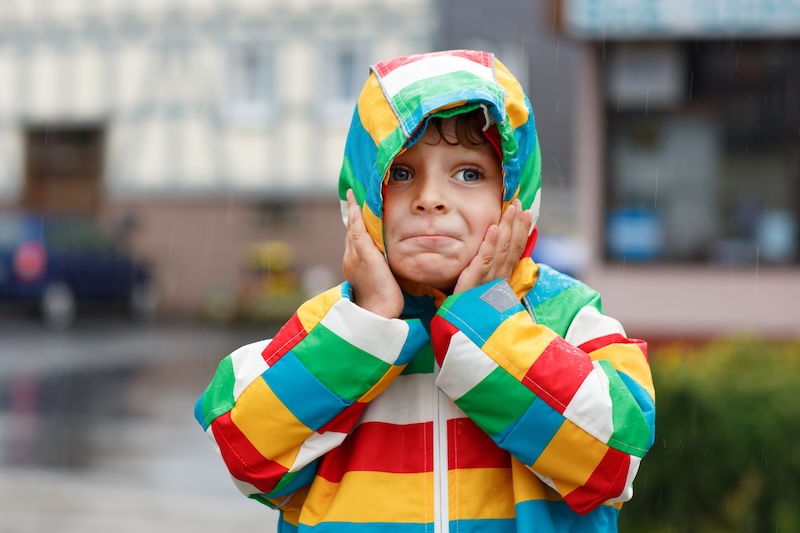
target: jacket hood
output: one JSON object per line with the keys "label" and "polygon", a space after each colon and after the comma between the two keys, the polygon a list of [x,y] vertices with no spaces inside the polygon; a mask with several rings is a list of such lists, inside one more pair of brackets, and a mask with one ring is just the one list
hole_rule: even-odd
{"label": "jacket hood", "polygon": [[339,181],[339,195],[342,202],[342,215],[346,223],[347,213],[345,195],[347,189],[352,189],[363,212],[367,228],[377,246],[384,251],[382,219],[383,206],[382,187],[390,164],[397,155],[424,133],[428,120],[433,116],[450,116],[483,107],[488,119],[496,125],[500,140],[504,178],[503,208],[517,196],[525,209],[533,208],[535,225],[540,199],[541,175],[541,156],[532,107],[518,81],[492,53],[469,50],[454,50],[394,58],[374,65],[358,99],[345,146],[344,160]]}
{"label": "jacket hood", "polygon": [[532,250],[536,236],[535,224],[539,209],[541,181],[541,156],[532,107],[519,82],[492,53],[472,50],[452,50],[399,57],[373,65],[357,102],[347,139],[339,183],[339,196],[342,203],[342,218],[347,222],[346,190],[352,189],[363,213],[367,229],[380,251],[385,252],[383,237],[383,185],[392,160],[405,148],[413,144],[424,132],[429,119],[434,116],[446,117],[482,108],[487,118],[487,125],[496,125],[502,155],[503,185],[503,210],[514,198],[519,198],[524,209],[533,209],[534,223],[524,259]]}

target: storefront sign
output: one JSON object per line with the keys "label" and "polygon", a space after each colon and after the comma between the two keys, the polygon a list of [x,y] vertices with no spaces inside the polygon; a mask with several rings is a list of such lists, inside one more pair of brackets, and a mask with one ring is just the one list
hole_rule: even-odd
{"label": "storefront sign", "polygon": [[800,35],[800,0],[568,0],[561,0],[563,4],[563,24],[566,31],[573,36],[594,39],[658,38],[668,36],[683,36],[688,37],[711,36],[725,37],[748,36],[778,37]]}

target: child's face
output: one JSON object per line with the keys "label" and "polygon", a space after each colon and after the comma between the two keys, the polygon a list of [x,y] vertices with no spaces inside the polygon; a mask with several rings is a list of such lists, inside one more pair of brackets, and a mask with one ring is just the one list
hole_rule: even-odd
{"label": "child's face", "polygon": [[459,276],[476,255],[489,226],[499,221],[502,207],[502,172],[498,154],[489,142],[476,146],[456,144],[455,117],[442,121],[443,140],[435,127],[430,126],[416,144],[395,158],[390,169],[384,197],[384,238],[390,268],[397,279],[420,282],[448,292],[452,290]]}

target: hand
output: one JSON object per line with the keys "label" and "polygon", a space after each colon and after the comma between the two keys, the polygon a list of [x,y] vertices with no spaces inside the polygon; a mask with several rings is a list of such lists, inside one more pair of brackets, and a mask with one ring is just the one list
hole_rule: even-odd
{"label": "hand", "polygon": [[532,211],[523,211],[520,200],[516,199],[507,207],[498,224],[491,225],[487,230],[482,243],[475,257],[460,275],[454,289],[454,293],[462,292],[500,277],[508,279],[524,252],[532,223]]}
{"label": "hand", "polygon": [[348,190],[346,194],[348,206],[348,219],[346,240],[343,261],[343,273],[352,286],[354,302],[361,307],[385,318],[398,318],[404,307],[403,294],[384,257],[373,241],[365,226],[361,210],[352,191]]}

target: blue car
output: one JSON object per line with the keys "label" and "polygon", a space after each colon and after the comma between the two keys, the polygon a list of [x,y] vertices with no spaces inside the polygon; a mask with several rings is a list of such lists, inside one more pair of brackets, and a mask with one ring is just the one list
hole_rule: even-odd
{"label": "blue car", "polygon": [[146,265],[127,254],[92,222],[81,217],[17,212],[0,213],[0,303],[12,302],[34,304],[46,324],[58,328],[66,328],[72,324],[81,305],[124,303],[134,318],[141,319],[152,318],[156,310],[158,297],[151,271]]}

